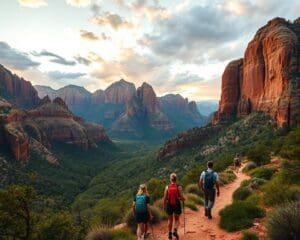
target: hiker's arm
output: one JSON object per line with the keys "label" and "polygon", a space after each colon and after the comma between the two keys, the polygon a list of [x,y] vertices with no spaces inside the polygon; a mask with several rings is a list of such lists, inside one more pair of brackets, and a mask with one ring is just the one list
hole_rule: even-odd
{"label": "hiker's arm", "polygon": [[217,173],[216,176],[217,174],[216,179],[216,185],[215,183],[217,191],[217,196],[221,195],[220,194],[219,180],[219,176]]}
{"label": "hiker's arm", "polygon": [[135,216],[135,201],[133,201],[132,208],[133,213]]}
{"label": "hiker's arm", "polygon": [[181,201],[185,201],[185,198],[183,194],[182,188],[180,185],[178,188],[179,192],[179,196]]}
{"label": "hiker's arm", "polygon": [[203,191],[204,191],[203,178],[202,176],[201,176],[198,184],[200,189]]}
{"label": "hiker's arm", "polygon": [[150,217],[151,220],[153,217],[153,215],[149,204],[147,204],[147,211]]}
{"label": "hiker's arm", "polygon": [[164,205],[164,209],[166,207],[167,201],[167,193],[168,187],[166,186],[164,193],[163,201]]}

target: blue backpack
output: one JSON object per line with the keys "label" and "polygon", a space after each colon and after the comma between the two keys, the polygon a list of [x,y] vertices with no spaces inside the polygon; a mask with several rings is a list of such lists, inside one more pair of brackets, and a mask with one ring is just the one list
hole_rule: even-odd
{"label": "blue backpack", "polygon": [[146,213],[147,211],[146,196],[147,195],[137,195],[136,197],[135,208],[137,213]]}
{"label": "blue backpack", "polygon": [[208,172],[209,171],[205,171],[204,180],[204,189],[206,189],[210,190],[214,188],[215,180],[214,171]]}

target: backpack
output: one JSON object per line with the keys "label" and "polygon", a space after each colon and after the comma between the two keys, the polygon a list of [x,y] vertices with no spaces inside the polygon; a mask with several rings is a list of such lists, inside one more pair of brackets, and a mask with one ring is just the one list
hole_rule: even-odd
{"label": "backpack", "polygon": [[214,171],[208,172],[209,171],[205,171],[204,180],[204,189],[213,189],[214,187],[215,182]]}
{"label": "backpack", "polygon": [[146,213],[147,211],[146,196],[147,195],[137,195],[136,197],[135,208],[137,213]]}
{"label": "backpack", "polygon": [[179,194],[178,185],[176,184],[172,184],[168,185],[168,203],[173,206],[176,206],[178,202],[179,198]]}

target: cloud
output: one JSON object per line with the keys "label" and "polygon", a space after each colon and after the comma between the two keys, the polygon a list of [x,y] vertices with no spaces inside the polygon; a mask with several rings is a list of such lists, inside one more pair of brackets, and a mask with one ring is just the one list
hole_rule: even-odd
{"label": "cloud", "polygon": [[91,61],[90,60],[79,55],[74,57],[78,63],[88,66],[89,65],[93,62]]}
{"label": "cloud", "polygon": [[91,4],[91,0],[66,0],[66,3],[74,7],[86,7]]}
{"label": "cloud", "polygon": [[212,6],[194,6],[196,7],[174,14],[165,20],[159,22],[152,35],[144,35],[144,38],[139,41],[141,43],[145,43],[158,55],[187,62],[196,62],[200,63],[204,61],[206,57],[205,54],[208,49],[216,48],[220,45],[234,40],[241,34],[239,26],[236,22],[237,19],[232,17],[229,12]]}
{"label": "cloud", "polygon": [[47,72],[47,74],[51,79],[55,79],[59,80],[64,79],[76,79],[86,75],[85,73],[75,72],[67,72],[53,71],[49,71],[51,72]]}
{"label": "cloud", "polygon": [[20,0],[18,1],[21,6],[32,8],[38,8],[43,6],[47,6],[48,5],[46,1],[44,0]]}
{"label": "cloud", "polygon": [[19,70],[25,70],[30,68],[39,66],[41,64],[38,62],[32,61],[28,55],[28,54],[19,51],[15,49],[10,46],[5,42],[0,42],[0,63],[6,66]]}
{"label": "cloud", "polygon": [[[145,15],[150,18],[163,17],[167,16],[167,12],[166,8],[160,6],[157,1],[151,0],[153,1],[147,0],[137,0],[131,4],[130,7],[132,10],[140,15]],[[152,1],[152,5],[151,3]]]}
{"label": "cloud", "polygon": [[45,50],[44,50],[39,53],[34,51],[35,52],[31,52],[32,55],[38,57],[49,57],[53,58],[49,61],[51,62],[63,65],[71,66],[76,65],[76,62],[74,61],[67,60],[64,58],[54,53],[49,52]]}
{"label": "cloud", "polygon": [[121,28],[133,28],[134,26],[132,23],[126,20],[117,14],[115,14],[108,12],[106,12],[101,15],[99,15],[92,17],[91,22],[96,24],[99,25],[110,25],[113,29],[117,30]]}
{"label": "cloud", "polygon": [[84,30],[80,30],[80,34],[81,38],[91,41],[103,40],[103,41],[108,40],[112,39],[104,33],[100,33],[102,34],[99,36],[92,32]]}

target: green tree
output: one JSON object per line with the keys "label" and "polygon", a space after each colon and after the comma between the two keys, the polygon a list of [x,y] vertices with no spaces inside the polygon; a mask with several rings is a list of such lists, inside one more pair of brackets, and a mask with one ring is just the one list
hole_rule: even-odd
{"label": "green tree", "polygon": [[151,178],[146,184],[147,185],[150,196],[150,197],[152,204],[154,201],[163,197],[164,191],[166,184],[163,180],[155,178]]}
{"label": "green tree", "polygon": [[300,127],[299,127],[294,130],[290,132],[284,140],[283,145],[280,151],[280,154],[284,157],[285,157],[289,159],[300,160]]}
{"label": "green tree", "polygon": [[25,240],[30,239],[33,231],[33,219],[34,219],[32,211],[34,201],[37,199],[37,195],[35,191],[32,187],[23,185],[12,185],[7,188],[0,191],[0,238],[3,237],[4,238],[21,239]]}
{"label": "green tree", "polygon": [[261,165],[259,166],[269,163],[271,158],[270,155],[270,150],[264,145],[260,143],[258,143],[252,148],[248,151],[247,155],[250,160],[254,162],[258,165]]}

